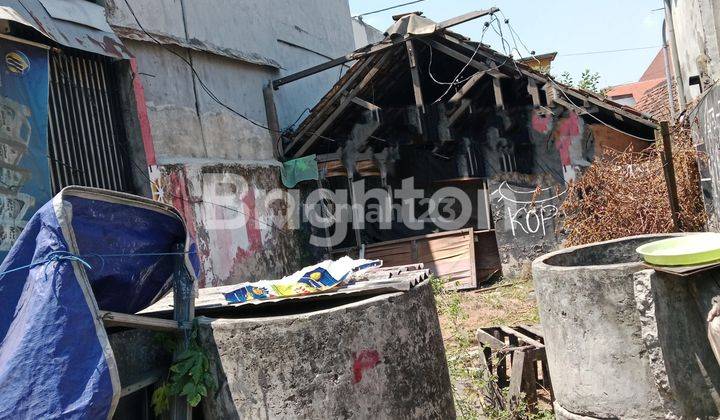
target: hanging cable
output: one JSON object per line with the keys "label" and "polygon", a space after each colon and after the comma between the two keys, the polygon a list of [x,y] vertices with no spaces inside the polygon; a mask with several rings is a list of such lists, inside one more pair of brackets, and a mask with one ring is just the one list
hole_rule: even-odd
{"label": "hanging cable", "polygon": [[[128,0],[124,1],[135,21],[143,33],[155,43],[177,57],[187,65],[205,93],[215,102],[232,113],[254,125],[267,131],[282,136],[284,133],[278,130],[274,130],[262,124],[257,122],[236,110],[219,99],[211,89],[206,84],[200,76],[190,61],[175,51],[159,41],[156,37],[146,30],[139,20],[134,10],[130,5]],[[307,132],[310,134],[317,135],[318,138],[333,142],[337,142],[337,140],[314,132]]]}

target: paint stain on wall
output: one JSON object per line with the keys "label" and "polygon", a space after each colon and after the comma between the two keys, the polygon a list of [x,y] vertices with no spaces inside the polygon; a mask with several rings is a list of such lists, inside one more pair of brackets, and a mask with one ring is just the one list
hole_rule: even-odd
{"label": "paint stain on wall", "polygon": [[582,133],[580,120],[577,114],[571,111],[568,116],[558,121],[556,130],[554,134],[556,140],[555,145],[560,155],[562,165],[571,165],[572,163],[570,150],[574,142],[581,142],[581,133]]}
{"label": "paint stain on wall", "polygon": [[531,126],[534,131],[544,134],[546,134],[551,130],[553,118],[551,114],[545,115],[541,115],[536,111],[532,111]]}
{"label": "paint stain on wall", "polygon": [[353,383],[356,384],[362,380],[363,372],[376,366],[381,362],[379,352],[375,350],[366,350],[361,351],[357,354],[353,352]]}

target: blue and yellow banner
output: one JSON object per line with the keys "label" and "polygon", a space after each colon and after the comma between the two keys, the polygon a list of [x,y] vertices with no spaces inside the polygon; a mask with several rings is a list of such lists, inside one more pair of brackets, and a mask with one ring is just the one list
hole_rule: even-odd
{"label": "blue and yellow banner", "polygon": [[0,260],[4,258],[29,219],[41,205],[52,197],[48,159],[48,107],[49,81],[48,48],[41,45],[23,42],[19,40],[0,37]]}

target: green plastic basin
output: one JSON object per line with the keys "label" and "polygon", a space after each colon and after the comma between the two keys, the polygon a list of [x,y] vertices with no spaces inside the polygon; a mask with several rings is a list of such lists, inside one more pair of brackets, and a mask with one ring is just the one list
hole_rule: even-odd
{"label": "green plastic basin", "polygon": [[653,265],[666,266],[699,265],[710,263],[716,261],[720,261],[720,233],[701,233],[654,241],[641,246],[636,249],[646,262]]}

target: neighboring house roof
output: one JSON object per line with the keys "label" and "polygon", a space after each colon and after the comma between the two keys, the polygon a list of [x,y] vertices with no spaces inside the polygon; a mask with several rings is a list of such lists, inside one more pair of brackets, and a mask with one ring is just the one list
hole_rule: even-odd
{"label": "neighboring house roof", "polygon": [[[645,114],[651,115],[655,119],[659,121],[671,121],[671,115],[667,87],[667,83],[664,81],[661,83],[647,91],[644,96],[635,106],[637,110]],[[677,94],[676,85],[673,81],[672,89],[673,88],[674,107],[677,112],[679,109],[679,105],[677,101]]]}
{"label": "neighboring house roof", "polygon": [[663,80],[666,76],[665,71],[664,52],[662,48],[661,48],[651,63],[638,81],[643,81],[662,78]]}
{"label": "neighboring house roof", "polygon": [[635,103],[639,102],[648,90],[652,89],[659,84],[665,82],[665,78],[652,79],[619,85],[611,88],[606,94],[607,97],[613,99],[620,99],[632,96]]}
{"label": "neighboring house roof", "polygon": [[546,72],[550,70],[551,64],[557,56],[557,52],[552,52],[550,53],[541,54],[528,57],[520,58],[517,61],[520,63],[526,64],[535,70]]}
{"label": "neighboring house roof", "polygon": [[[638,81],[612,87],[606,94],[607,97],[616,100],[620,100],[629,105],[634,106],[641,101],[646,93],[660,84],[665,83],[666,77],[665,71],[664,52],[661,48]],[[626,100],[632,98],[631,102]]]}

